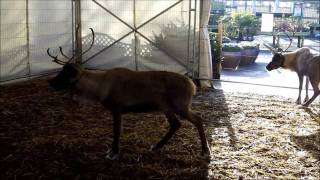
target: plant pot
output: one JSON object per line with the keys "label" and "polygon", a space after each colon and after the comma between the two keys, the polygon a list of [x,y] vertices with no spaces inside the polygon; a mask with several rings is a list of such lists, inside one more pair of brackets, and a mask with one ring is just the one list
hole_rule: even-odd
{"label": "plant pot", "polygon": [[241,51],[237,52],[222,52],[223,61],[222,62],[222,67],[225,69],[237,69],[240,63],[241,57]]}
{"label": "plant pot", "polygon": [[241,52],[241,58],[240,65],[249,65],[254,63],[257,58],[258,55],[260,50],[258,49],[260,48],[250,48],[246,49],[243,49]]}

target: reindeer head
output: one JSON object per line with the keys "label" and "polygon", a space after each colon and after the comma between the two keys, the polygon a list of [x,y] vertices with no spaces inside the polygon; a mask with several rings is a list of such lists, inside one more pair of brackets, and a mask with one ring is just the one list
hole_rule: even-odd
{"label": "reindeer head", "polygon": [[282,53],[275,53],[273,56],[272,60],[266,67],[267,70],[270,71],[275,69],[279,69],[278,68],[283,66],[285,59]]}
{"label": "reindeer head", "polygon": [[273,48],[268,45],[265,46],[270,49],[273,55],[271,62],[270,61],[266,67],[267,70],[269,71],[283,67],[284,61],[285,63],[285,58],[283,54],[285,52],[289,49],[292,43],[292,38],[285,32],[290,41],[290,43],[288,47],[284,50],[280,48]]}
{"label": "reindeer head", "polygon": [[68,63],[66,64],[65,64],[60,72],[59,72],[57,76],[50,80],[49,81],[50,86],[56,90],[63,90],[68,89],[78,81],[78,80],[81,76],[81,67],[79,64],[73,63]]}
{"label": "reindeer head", "polygon": [[71,88],[80,78],[82,73],[82,69],[81,64],[76,63],[76,60],[79,58],[91,49],[94,43],[95,34],[92,28],[90,28],[93,38],[92,37],[92,42],[89,48],[85,51],[78,55],[75,54],[70,58],[64,54],[62,49],[63,48],[59,47],[61,55],[67,59],[66,61],[60,60],[58,59],[58,55],[54,56],[50,54],[50,50],[48,47],[47,52],[47,53],[52,59],[53,57],[53,62],[55,62],[58,64],[63,65],[62,70],[52,79],[48,81],[51,87],[55,89],[56,90],[63,90]]}

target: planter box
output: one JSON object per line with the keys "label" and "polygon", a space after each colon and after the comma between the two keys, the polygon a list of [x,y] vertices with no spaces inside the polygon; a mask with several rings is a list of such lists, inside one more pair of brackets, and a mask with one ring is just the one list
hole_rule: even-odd
{"label": "planter box", "polygon": [[258,55],[260,50],[258,49],[260,48],[252,48],[248,49],[243,49],[241,52],[241,58],[240,65],[249,65],[254,63],[257,58]]}
{"label": "planter box", "polygon": [[222,52],[223,61],[222,62],[222,67],[225,69],[237,69],[240,63],[241,57],[241,51],[237,52]]}

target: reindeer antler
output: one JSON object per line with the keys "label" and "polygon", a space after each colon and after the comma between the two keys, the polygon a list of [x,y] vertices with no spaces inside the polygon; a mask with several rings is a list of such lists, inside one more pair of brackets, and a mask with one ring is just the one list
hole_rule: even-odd
{"label": "reindeer antler", "polygon": [[[293,39],[292,41],[292,38],[287,34],[289,33],[284,32],[288,38],[289,38],[290,42],[289,46],[283,51],[281,52],[285,52],[291,47]],[[295,33],[293,31],[293,37]]]}
{"label": "reindeer antler", "polygon": [[74,54],[71,58],[64,54],[64,53],[61,46],[59,46],[59,48],[61,55],[67,59],[69,59],[73,58]]}
{"label": "reindeer antler", "polygon": [[57,64],[64,65],[67,63],[63,61],[58,59],[58,55],[56,56],[51,55],[50,52],[50,48],[47,49],[47,53],[52,59],[53,57],[53,62],[56,62]]}
{"label": "reindeer antler", "polygon": [[90,27],[91,32],[93,37],[92,36],[92,41],[89,48],[85,51],[78,55],[77,56],[73,55],[71,58],[66,55],[65,54],[63,51],[62,47],[60,45],[59,48],[60,52],[63,57],[69,60],[65,61],[63,61],[58,59],[58,55],[56,56],[51,55],[50,52],[50,48],[47,49],[47,53],[52,59],[53,57],[53,61],[61,65],[64,65],[71,62],[71,61],[80,57],[86,53],[93,47],[95,39],[95,34],[93,29],[91,28]]}
{"label": "reindeer antler", "polygon": [[86,53],[93,47],[95,39],[95,34],[93,29],[91,28],[90,28],[92,35],[92,41],[88,49],[80,54],[76,56],[74,55],[70,58],[63,53],[62,47],[59,47],[60,49],[61,54],[68,59],[67,62],[68,63],[75,59],[77,59]]}

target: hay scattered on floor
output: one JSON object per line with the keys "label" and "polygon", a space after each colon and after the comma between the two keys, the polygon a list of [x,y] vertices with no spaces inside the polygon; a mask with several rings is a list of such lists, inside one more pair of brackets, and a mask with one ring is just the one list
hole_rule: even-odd
{"label": "hay scattered on floor", "polygon": [[218,179],[259,178],[305,178],[316,179],[320,177],[320,115],[319,106],[315,103],[308,109],[299,109],[292,100],[274,96],[263,96],[254,94],[232,93],[225,93],[220,90],[207,90],[198,92],[193,102],[193,110],[204,118],[206,131],[212,154],[210,163],[197,158],[200,152],[200,142],[196,129],[189,123],[183,120],[182,127],[164,148],[158,153],[149,152],[149,147],[158,141],[166,133],[168,125],[163,115],[159,113],[143,114],[129,114],[124,116],[123,127],[123,133],[121,139],[121,158],[117,161],[111,161],[104,158],[111,142],[112,132],[111,114],[98,105],[83,107],[71,101],[67,95],[51,91],[45,81],[33,81],[0,88],[0,179],[18,178],[23,179],[109,179],[118,177],[166,179],[173,178],[194,178],[199,179],[214,178]]}

